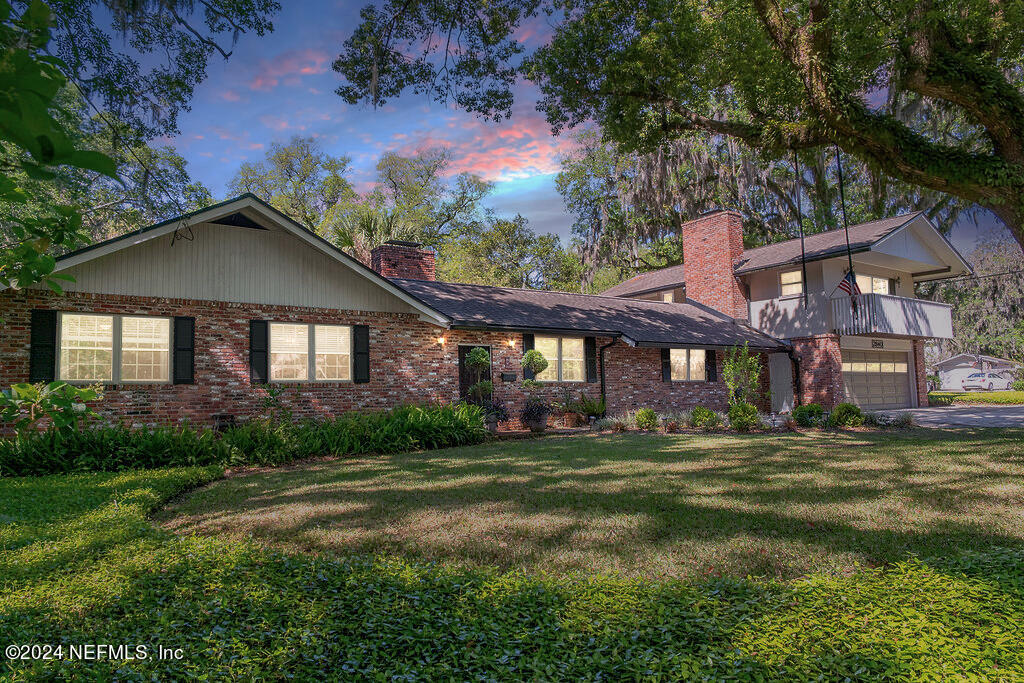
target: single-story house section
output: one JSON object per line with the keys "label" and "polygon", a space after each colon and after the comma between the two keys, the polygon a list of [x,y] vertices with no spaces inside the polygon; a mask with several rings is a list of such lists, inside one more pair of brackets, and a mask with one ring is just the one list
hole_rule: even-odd
{"label": "single-story house section", "polygon": [[935,364],[935,368],[940,380],[940,386],[941,390],[961,391],[964,379],[969,375],[976,372],[996,372],[1010,376],[1022,367],[1020,363],[1001,358],[980,354],[972,354],[962,353],[950,357]]}
{"label": "single-story house section", "polygon": [[224,416],[243,418],[263,414],[267,383],[286,388],[280,399],[298,417],[324,416],[354,409],[377,409],[410,402],[458,400],[470,382],[462,366],[466,351],[478,345],[491,349],[495,397],[515,412],[523,403],[521,356],[533,347],[548,357],[551,366],[537,378],[548,398],[605,394],[610,414],[645,406],[661,411],[686,409],[699,404],[724,410],[728,394],[721,378],[724,349],[746,343],[772,367],[771,388],[793,396],[793,371],[787,344],[752,327],[742,318],[713,307],[714,295],[691,282],[688,298],[670,302],[435,282],[433,253],[408,242],[391,242],[376,248],[368,268],[249,193],[184,216],[59,257],[56,270],[74,277],[60,297],[41,287],[0,291],[0,384],[59,380],[107,385],[99,411],[138,424],[189,422],[208,425]]}

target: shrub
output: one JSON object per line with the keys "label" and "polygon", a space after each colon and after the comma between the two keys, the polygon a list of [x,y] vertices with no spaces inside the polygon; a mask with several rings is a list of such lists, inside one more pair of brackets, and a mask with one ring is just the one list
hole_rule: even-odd
{"label": "shrub", "polygon": [[532,399],[527,401],[522,410],[520,415],[522,422],[545,419],[550,414],[552,407],[550,403],[539,399]]}
{"label": "shrub", "polygon": [[211,430],[195,430],[187,426],[132,429],[122,425],[92,429],[52,429],[19,435],[12,439],[0,440],[0,476],[33,476],[81,471],[117,471],[175,466],[216,465],[229,466],[252,465],[276,465],[299,459],[319,456],[364,453],[392,453],[409,450],[438,448],[475,443],[484,440],[483,411],[479,406],[461,403],[448,406],[403,406],[380,412],[350,413],[322,421],[309,420],[299,423],[279,423],[268,420],[255,420],[227,429],[219,435]]}
{"label": "shrub", "polygon": [[665,423],[664,430],[665,428],[665,432],[670,434],[678,432],[680,428],[680,423],[672,419],[668,419]]}
{"label": "shrub", "polygon": [[654,410],[650,408],[642,408],[637,410],[634,416],[634,421],[638,429],[645,430],[655,430],[658,426],[658,417]]}
{"label": "shrub", "polygon": [[491,400],[487,400],[479,405],[485,417],[495,418],[500,422],[509,421],[510,415],[504,403],[500,401]]}
{"label": "shrub", "polygon": [[932,393],[928,395],[929,406],[948,406],[953,404],[955,396],[954,394],[938,394]]}
{"label": "shrub", "polygon": [[1012,387],[1012,391],[1019,391],[1024,392],[1024,379],[1018,379],[1013,382]]}
{"label": "shrub", "polygon": [[816,403],[810,403],[795,407],[792,412],[793,419],[800,427],[812,427],[820,424],[824,412],[822,406]]}
{"label": "shrub", "polygon": [[756,407],[748,403],[735,403],[730,408],[728,414],[729,423],[732,428],[739,432],[746,432],[751,430],[752,428],[760,426],[761,422]]}
{"label": "shrub", "polygon": [[762,372],[761,360],[756,354],[752,354],[746,343],[741,347],[732,347],[727,350],[723,362],[722,378],[728,389],[730,405],[754,402],[760,397],[760,379]]}
{"label": "shrub", "polygon": [[853,404],[844,402],[837,405],[829,416],[829,426],[834,427],[853,427],[860,426],[864,423],[864,419],[861,409],[857,406]]}
{"label": "shrub", "polygon": [[703,406],[696,406],[691,412],[692,427],[703,429],[714,429],[721,425],[721,419],[718,414]]}
{"label": "shrub", "polygon": [[890,424],[895,427],[900,428],[910,428],[914,426],[914,419],[912,414],[908,412],[903,412],[895,416],[892,420]]}
{"label": "shrub", "polygon": [[577,411],[588,417],[592,416],[597,417],[604,415],[606,411],[605,401],[603,398],[591,399],[586,394],[581,392],[579,401],[576,404]]}
{"label": "shrub", "polygon": [[31,384],[19,383],[0,393],[0,419],[13,425],[18,432],[25,432],[34,428],[39,421],[47,419],[54,429],[73,429],[98,415],[86,403],[103,398],[101,386],[77,387],[61,381],[56,382]]}

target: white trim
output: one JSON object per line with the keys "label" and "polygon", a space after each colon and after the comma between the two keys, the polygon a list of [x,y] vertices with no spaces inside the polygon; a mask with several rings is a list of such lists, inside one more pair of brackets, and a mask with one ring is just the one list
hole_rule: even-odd
{"label": "white trim", "polygon": [[[267,382],[273,384],[329,384],[333,383],[348,384],[354,383],[354,340],[353,325],[349,324],[325,323],[314,323],[274,320],[267,320]],[[273,379],[273,338],[272,325],[284,325],[305,326],[307,330],[307,375],[305,379]],[[317,379],[316,372],[316,326],[325,327],[344,327],[349,329],[349,379]]]}
{"label": "white trim", "polygon": [[[168,385],[173,383],[174,377],[173,359],[174,355],[174,318],[169,316],[160,316],[126,313],[100,313],[89,311],[57,311],[56,346],[54,376],[56,380],[78,385],[78,384],[89,385],[99,383],[105,385]],[[112,337],[111,380],[88,380],[66,379],[61,376],[62,336],[63,319],[65,315],[112,318]],[[122,334],[124,318],[161,319],[168,321],[167,357],[167,380],[162,380],[122,380],[122,361],[123,341]]]}
{"label": "white trim", "polygon": [[298,238],[311,247],[331,257],[359,275],[370,280],[420,313],[420,318],[439,326],[448,328],[452,322],[445,315],[422,303],[380,275],[365,267],[332,245],[321,240],[292,219],[260,201],[252,195],[246,194],[233,200],[178,220],[173,219],[166,225],[140,233],[130,234],[102,245],[57,261],[54,272],[58,272],[147,241],[168,235],[182,228],[207,222],[246,209],[253,211],[279,228]]}

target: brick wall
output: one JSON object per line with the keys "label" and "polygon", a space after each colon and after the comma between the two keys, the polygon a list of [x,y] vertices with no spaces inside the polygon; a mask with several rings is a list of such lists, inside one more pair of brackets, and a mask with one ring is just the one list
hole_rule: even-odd
{"label": "brick wall", "polygon": [[837,404],[842,402],[844,393],[842,375],[841,356],[838,335],[821,335],[813,337],[790,340],[793,346],[793,355],[799,360],[800,392],[798,399],[799,404],[820,403],[826,410],[830,410]]}
{"label": "brick wall", "polygon": [[[459,344],[491,346],[495,399],[505,402],[514,416],[526,401],[519,385],[521,378],[522,334],[507,332],[445,330],[418,320],[415,315],[175,299],[75,293],[57,297],[41,290],[0,293],[0,316],[5,330],[0,341],[0,387],[28,380],[30,315],[32,309],[166,316],[192,316],[196,318],[195,385],[139,384],[108,386],[97,410],[113,418],[122,418],[131,424],[165,424],[183,421],[207,425],[218,412],[247,417],[262,415],[263,389],[249,383],[249,320],[342,324],[367,324],[370,329],[370,382],[363,384],[344,382],[286,383],[282,402],[298,417],[326,416],[354,409],[379,409],[405,403],[455,400],[459,393],[457,364]],[[614,414],[641,407],[651,407],[659,411],[680,410],[700,404],[716,409],[726,408],[726,390],[723,382],[661,382],[660,349],[634,348],[618,342],[606,351],[608,411]],[[549,399],[560,400],[568,389],[575,398],[582,391],[595,398],[600,395],[600,383],[546,383],[540,392]],[[502,381],[501,373],[515,373],[515,382]],[[720,378],[723,353],[717,353]],[[597,338],[598,348],[610,340]],[[762,383],[767,386],[767,370]]]}
{"label": "brick wall", "polygon": [[726,315],[745,321],[748,317],[747,300],[738,278],[734,276],[734,265],[743,255],[743,233],[742,216],[734,211],[718,211],[685,223],[682,227],[682,239],[686,294],[688,298],[710,307]]}
{"label": "brick wall", "polygon": [[422,280],[435,280],[435,254],[412,244],[385,243],[371,251],[371,266],[373,270],[385,277],[404,278]]}

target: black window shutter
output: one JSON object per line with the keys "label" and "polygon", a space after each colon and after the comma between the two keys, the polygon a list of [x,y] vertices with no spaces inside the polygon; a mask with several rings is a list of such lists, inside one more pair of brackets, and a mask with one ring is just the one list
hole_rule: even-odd
{"label": "black window shutter", "polygon": [[668,348],[661,348],[662,381],[669,382],[671,381],[671,350]]}
{"label": "black window shutter", "polygon": [[586,381],[589,383],[594,383],[598,381],[597,354],[596,339],[593,337],[585,337],[584,343],[586,374]]}
{"label": "black window shutter", "polygon": [[888,295],[896,295],[896,279],[889,279],[888,288]]}
{"label": "black window shutter", "polygon": [[195,317],[178,316],[174,318],[173,347],[173,384],[194,384],[195,332]]}
{"label": "black window shutter", "polygon": [[365,325],[355,325],[353,328],[352,340],[353,338],[353,381],[356,383],[365,383],[369,382],[369,327]]}
{"label": "black window shutter", "polygon": [[32,310],[30,321],[30,350],[29,379],[30,383],[45,382],[52,382],[55,378],[57,343],[57,312],[49,310]]}
{"label": "black window shutter", "polygon": [[250,379],[253,384],[262,384],[268,382],[269,342],[268,325],[267,321],[259,320],[250,320]]}
{"label": "black window shutter", "polygon": [[[527,351],[534,349],[534,335],[529,333],[523,333],[523,350],[524,356]],[[530,370],[526,368],[523,368],[523,378],[531,380],[535,378],[535,374]]]}
{"label": "black window shutter", "polygon": [[705,365],[706,371],[706,380],[709,382],[717,382],[718,379],[717,374],[717,355],[715,350],[707,350],[706,353]]}

